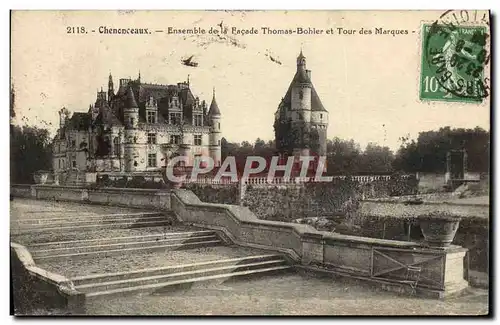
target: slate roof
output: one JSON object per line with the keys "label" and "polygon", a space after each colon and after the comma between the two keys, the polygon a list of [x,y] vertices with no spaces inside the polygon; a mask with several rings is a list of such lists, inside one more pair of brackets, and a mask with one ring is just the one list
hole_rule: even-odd
{"label": "slate roof", "polygon": [[72,114],[73,115],[69,119],[66,125],[67,125],[68,129],[87,131],[91,123],[91,118],[90,114],[83,112],[76,112]]}
{"label": "slate roof", "polygon": [[129,108],[137,108],[139,107],[135,99],[135,97],[134,93],[131,86],[130,88],[129,86],[127,94],[126,107]]}
{"label": "slate roof", "polygon": [[215,94],[214,96],[211,103],[209,110],[208,115],[212,116],[215,115],[221,115],[220,111],[218,107],[218,105],[215,98]]}
{"label": "slate roof", "polygon": [[310,79],[307,75],[306,71],[302,69],[298,69],[291,83],[283,100],[284,106],[290,108],[291,106],[291,97],[292,89],[299,84],[303,84],[305,83],[310,84],[311,90],[311,111],[328,111],[324,107]]}
{"label": "slate roof", "polygon": [[[131,80],[126,87],[121,85],[112,101],[111,110],[118,121],[123,119],[123,108],[133,105],[139,108],[139,118],[141,122],[146,122],[146,104],[152,96],[157,102],[158,108],[158,123],[167,123],[169,110],[168,106],[173,97],[177,95],[183,108],[183,114],[184,118],[188,124],[192,124],[192,110],[196,99],[187,83],[168,85],[142,83],[137,80]],[[205,123],[208,123],[208,119],[204,119]]]}

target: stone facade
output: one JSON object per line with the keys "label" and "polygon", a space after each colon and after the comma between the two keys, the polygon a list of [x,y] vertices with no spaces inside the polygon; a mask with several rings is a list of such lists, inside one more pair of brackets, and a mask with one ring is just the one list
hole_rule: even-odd
{"label": "stone facade", "polygon": [[95,103],[89,107],[88,112],[76,112],[71,116],[64,107],[60,112],[60,127],[53,143],[53,170],[58,173],[70,170],[106,172],[142,172],[159,170],[169,159],[176,155],[182,155],[187,157],[186,165],[191,165],[197,156],[211,157],[217,167],[221,162],[221,114],[215,99],[215,89],[210,107],[192,94],[189,81],[171,85],[163,85],[142,83],[140,79],[120,79],[119,89],[115,92],[112,76],[109,75],[108,91],[98,91]]}

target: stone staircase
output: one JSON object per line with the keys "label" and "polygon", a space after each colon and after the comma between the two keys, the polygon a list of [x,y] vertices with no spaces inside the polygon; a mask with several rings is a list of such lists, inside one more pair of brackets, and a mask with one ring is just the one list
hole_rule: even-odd
{"label": "stone staircase", "polygon": [[76,290],[85,293],[87,298],[93,298],[142,293],[152,294],[166,292],[173,290],[188,289],[197,284],[219,284],[231,280],[281,273],[292,270],[286,259],[282,255],[266,254],[245,257],[196,263],[138,270],[127,272],[101,274],[82,276],[71,278]]}
{"label": "stone staircase", "polygon": [[209,230],[205,231],[194,231],[171,233],[160,233],[148,235],[93,239],[73,241],[52,242],[29,245],[29,249],[36,263],[42,263],[48,260],[56,260],[78,258],[97,258],[105,256],[162,251],[186,249],[219,245],[224,243],[220,238],[216,232]]}
{"label": "stone staircase", "polygon": [[27,218],[23,219],[11,220],[11,234],[31,233],[40,232],[55,232],[79,230],[84,231],[88,231],[106,229],[112,229],[166,226],[171,225],[171,219],[167,218],[165,214],[161,212],[140,212],[136,213],[115,214],[88,216],[90,215],[72,215],[34,219]]}
{"label": "stone staircase", "polygon": [[76,170],[70,170],[67,175],[63,185],[70,186],[83,186],[86,184],[85,177],[85,172],[81,172]]}

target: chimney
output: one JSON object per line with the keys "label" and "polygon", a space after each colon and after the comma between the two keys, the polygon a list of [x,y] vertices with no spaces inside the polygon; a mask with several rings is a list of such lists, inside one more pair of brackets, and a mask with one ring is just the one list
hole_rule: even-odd
{"label": "chimney", "polygon": [[69,111],[64,107],[59,111],[60,121],[60,127],[61,129],[65,127],[66,121],[68,119]]}

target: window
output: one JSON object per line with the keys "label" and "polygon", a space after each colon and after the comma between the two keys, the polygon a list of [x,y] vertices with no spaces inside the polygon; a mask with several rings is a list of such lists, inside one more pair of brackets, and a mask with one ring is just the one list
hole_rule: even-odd
{"label": "window", "polygon": [[198,115],[194,115],[194,126],[202,126],[202,115],[196,114]]}
{"label": "window", "polygon": [[194,145],[200,146],[201,144],[202,146],[202,135],[197,135],[199,134],[195,135],[194,136]]}
{"label": "window", "polygon": [[114,145],[113,146],[114,152],[112,154],[114,155],[118,155],[119,157],[120,153],[120,142],[118,137],[114,137],[113,142]]}
{"label": "window", "polygon": [[220,123],[218,123],[218,129],[220,129]]}
{"label": "window", "polygon": [[156,134],[154,133],[148,133],[147,143],[150,144],[156,144],[157,140],[156,142]]}
{"label": "window", "polygon": [[74,159],[72,162],[72,167],[75,168],[76,168],[76,162]]}
{"label": "window", "polygon": [[148,111],[147,114],[147,122],[150,123],[156,123],[156,112],[154,111]]}
{"label": "window", "polygon": [[134,118],[130,118],[130,125],[134,125]]}
{"label": "window", "polygon": [[302,99],[303,99],[303,92],[301,89],[299,93],[299,98]]}
{"label": "window", "polygon": [[170,138],[170,144],[179,144],[180,142],[180,136],[178,135],[171,135]]}
{"label": "window", "polygon": [[177,125],[181,123],[181,113],[170,113],[170,124],[172,124]]}
{"label": "window", "polygon": [[148,154],[148,167],[156,167],[157,165],[156,153],[152,153]]}
{"label": "window", "polygon": [[323,117],[322,113],[320,113],[320,119],[324,118]]}
{"label": "window", "polygon": [[71,146],[74,147],[76,146],[76,140],[72,140],[71,142]]}

